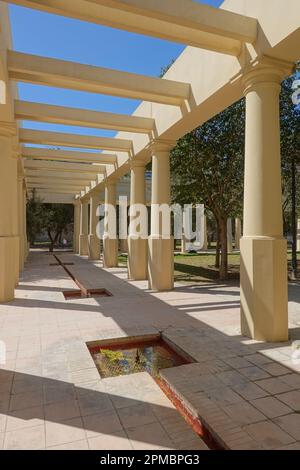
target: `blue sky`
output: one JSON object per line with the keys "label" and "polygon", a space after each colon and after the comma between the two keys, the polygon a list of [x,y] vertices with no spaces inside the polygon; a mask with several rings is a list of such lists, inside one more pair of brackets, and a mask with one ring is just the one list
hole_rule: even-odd
{"label": "blue sky", "polygon": [[[18,51],[73,61],[153,76],[158,76],[162,68],[181,53],[185,46],[105,27],[15,6],[9,6],[12,29],[14,49]],[[24,100],[110,112],[131,114],[138,105],[138,101],[101,95],[26,84],[19,84],[19,98]],[[23,126],[34,129],[47,130],[105,136],[111,136],[116,133],[110,131],[37,123],[26,122]],[[200,3],[205,3],[216,7],[221,4],[223,0],[194,0]]]}

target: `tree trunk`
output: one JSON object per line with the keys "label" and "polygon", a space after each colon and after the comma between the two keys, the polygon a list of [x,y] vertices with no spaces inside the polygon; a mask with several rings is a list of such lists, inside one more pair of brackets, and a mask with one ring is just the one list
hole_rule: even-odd
{"label": "tree trunk", "polygon": [[216,253],[215,266],[218,270],[220,267],[220,231],[218,221],[217,224],[217,228],[216,232],[217,236],[216,245]]}
{"label": "tree trunk", "polygon": [[51,252],[52,254],[54,247],[54,241],[50,230],[47,230],[48,235],[50,242],[49,248],[49,252]]}
{"label": "tree trunk", "polygon": [[48,236],[50,241],[49,252],[53,253],[52,252],[54,251],[54,247],[57,242],[58,239],[60,235],[60,232],[58,232],[56,233],[54,239],[51,232],[51,230],[47,230]]}
{"label": "tree trunk", "polygon": [[220,272],[219,272],[221,281],[222,280],[226,280],[228,277],[228,257],[227,236],[227,219],[222,218],[219,222],[220,228],[220,237],[221,253],[221,257]]}

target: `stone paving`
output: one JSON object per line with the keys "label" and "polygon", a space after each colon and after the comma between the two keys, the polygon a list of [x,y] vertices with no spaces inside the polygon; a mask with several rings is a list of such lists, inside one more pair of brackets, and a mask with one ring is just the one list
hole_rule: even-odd
{"label": "stone paving", "polygon": [[164,370],[162,377],[193,414],[198,417],[223,447],[233,449],[300,449],[300,364],[292,360],[292,340],[300,338],[300,289],[297,285],[290,288],[290,327],[291,341],[281,344],[257,343],[239,335],[239,288],[213,283],[199,286],[177,285],[173,292],[153,293],[148,291],[146,282],[128,282],[125,268],[102,269],[100,262],[92,262],[70,253],[58,254],[61,260],[75,264],[67,268],[88,288],[107,288],[114,296],[105,298],[65,300],[61,291],[79,289],[61,266],[50,266],[55,260],[47,252],[36,251],[31,254],[13,302],[0,305],[0,337],[7,345],[7,360],[0,372],[0,448],[9,449],[207,449],[205,443],[197,437],[147,372],[101,380],[85,342],[109,338],[128,337],[161,332],[165,338],[194,359],[195,363]]}

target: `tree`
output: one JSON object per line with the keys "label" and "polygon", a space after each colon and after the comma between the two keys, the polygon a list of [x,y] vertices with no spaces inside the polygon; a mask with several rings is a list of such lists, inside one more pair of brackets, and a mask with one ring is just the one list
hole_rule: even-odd
{"label": "tree", "polygon": [[281,124],[281,155],[283,183],[283,210],[284,226],[286,234],[291,229],[293,239],[292,262],[292,275],[295,280],[297,276],[297,211],[299,215],[300,203],[300,195],[298,189],[300,182],[300,178],[298,169],[300,164],[300,107],[295,105],[292,101],[292,95],[293,91],[292,86],[297,74],[297,73],[283,82],[281,90],[280,100]]}
{"label": "tree", "polygon": [[36,190],[34,189],[31,193],[27,200],[26,212],[27,222],[27,238],[31,245],[33,245],[35,241],[37,236],[43,231],[42,217],[43,209],[43,200],[36,195]]}
{"label": "tree", "polygon": [[49,250],[52,252],[56,244],[59,240],[63,233],[67,231],[69,226],[73,221],[73,206],[70,204],[49,204],[43,203],[43,200],[36,196],[36,192],[34,189],[28,199],[27,206],[27,234],[31,245],[33,245],[38,235],[45,231],[48,235],[50,243]]}
{"label": "tree", "polygon": [[73,221],[73,206],[69,204],[44,204],[43,207],[42,220],[43,218],[42,224],[45,231],[46,229],[50,242],[49,251],[53,252],[54,247],[57,243],[64,232],[68,231],[68,227]]}
{"label": "tree", "polygon": [[226,279],[228,274],[227,237],[227,218],[240,216],[242,212],[244,163],[245,117],[245,103],[244,98],[228,108],[217,116],[179,140],[177,145],[172,152],[171,164],[172,180],[172,195],[174,201],[182,204],[202,202],[213,214],[215,218],[219,235],[221,253],[220,274],[220,279]]}

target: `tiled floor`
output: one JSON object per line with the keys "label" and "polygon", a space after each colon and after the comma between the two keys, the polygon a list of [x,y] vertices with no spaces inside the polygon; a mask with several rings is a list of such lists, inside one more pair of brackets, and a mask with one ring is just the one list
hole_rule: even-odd
{"label": "tiled floor", "polygon": [[[165,338],[192,356],[197,363],[166,370],[162,374],[164,379],[192,412],[196,414],[224,447],[235,449],[300,449],[300,365],[292,360],[291,341],[283,344],[267,344],[254,342],[239,335],[239,288],[214,283],[193,287],[178,285],[173,292],[154,294],[147,291],[147,282],[128,282],[125,269],[102,270],[100,262],[94,262],[66,253],[60,255],[61,259],[76,264],[67,267],[88,288],[104,287],[112,293],[113,297],[103,298],[65,300],[61,291],[78,288],[60,266],[50,266],[54,259],[44,252],[33,252],[30,256],[14,301],[0,306],[0,337],[7,345],[7,361],[0,371],[0,449],[19,449],[206,449],[206,445],[196,436],[158,386],[148,374],[144,373],[101,380],[86,346],[86,342],[100,339],[141,335],[161,331]],[[290,330],[292,339],[300,338],[300,286],[290,286]]]}

